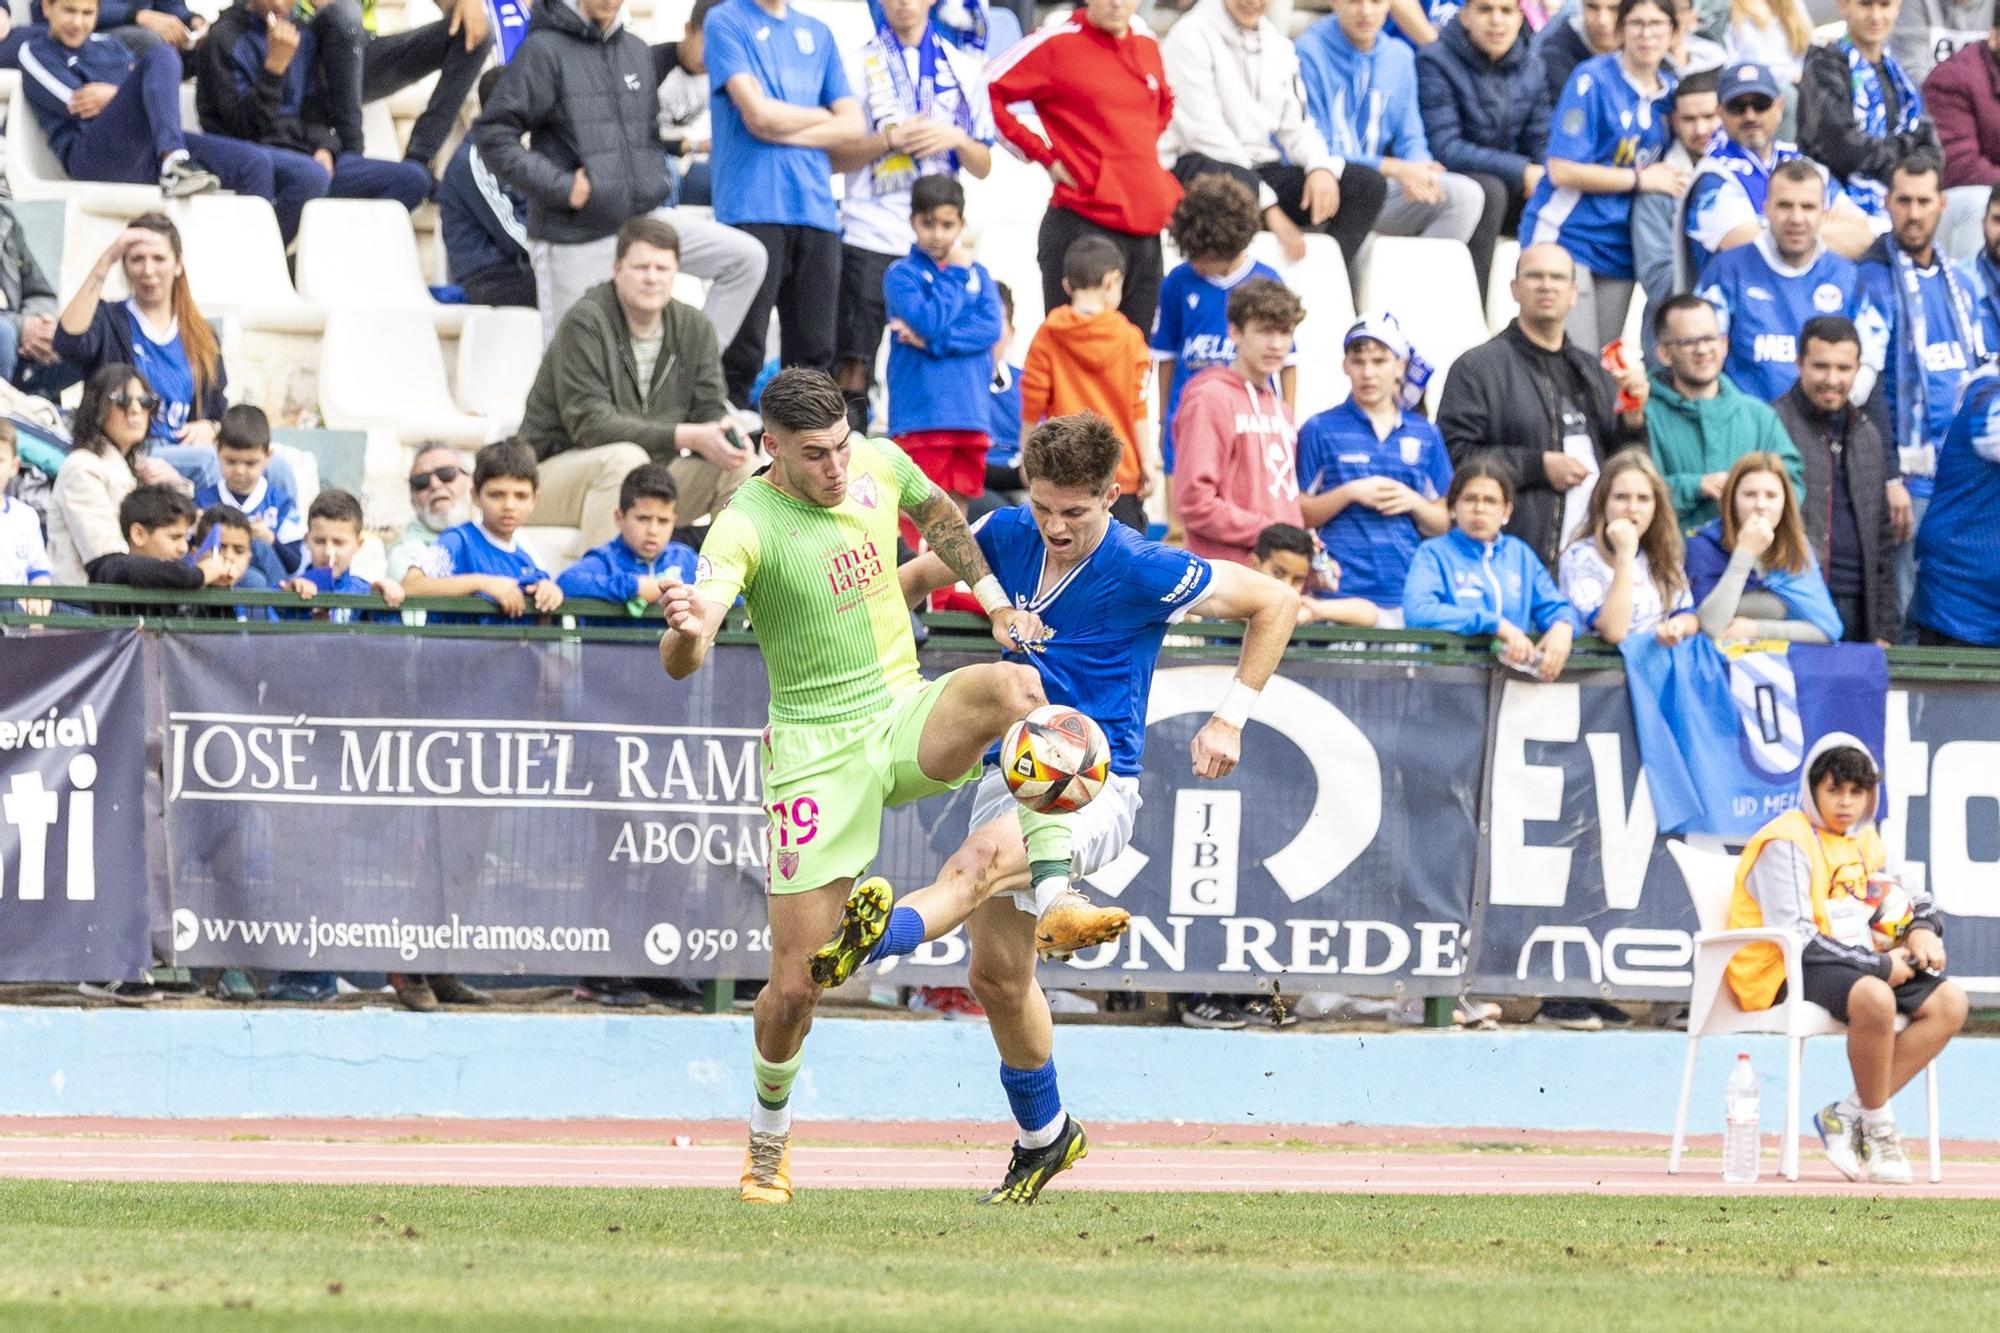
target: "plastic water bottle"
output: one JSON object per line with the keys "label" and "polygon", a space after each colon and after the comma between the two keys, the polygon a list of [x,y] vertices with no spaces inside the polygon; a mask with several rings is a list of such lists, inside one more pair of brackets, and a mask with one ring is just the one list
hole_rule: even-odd
{"label": "plastic water bottle", "polygon": [[1759,1080],[1747,1054],[1739,1054],[1725,1086],[1725,1124],[1723,1162],[1723,1178],[1726,1183],[1744,1184],[1757,1182],[1760,1169],[1760,1135]]}

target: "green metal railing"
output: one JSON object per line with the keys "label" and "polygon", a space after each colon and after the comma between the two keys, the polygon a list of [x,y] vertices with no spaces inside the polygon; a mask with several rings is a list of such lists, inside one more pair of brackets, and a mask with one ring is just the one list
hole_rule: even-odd
{"label": "green metal railing", "polygon": [[[432,633],[501,639],[654,642],[663,628],[656,612],[634,617],[626,604],[583,599],[566,601],[556,613],[485,625],[418,626],[397,620],[341,624],[319,619],[259,621],[186,614],[187,609],[272,608],[292,612],[339,609],[395,614],[378,596],[323,594],[309,601],[288,592],[219,589],[145,590],[103,585],[63,587],[0,585],[0,608],[28,599],[57,603],[45,617],[14,609],[0,610],[0,626],[98,630],[115,623],[137,623],[150,630],[172,633],[326,633],[389,635]],[[1495,642],[1432,631],[1359,629],[1313,625],[1295,629],[1288,656],[1311,654],[1407,667],[1493,665]],[[1892,682],[2000,683],[2000,650],[1899,647],[1887,651]],[[1175,627],[1167,639],[1168,649],[1183,656],[1230,658],[1236,653],[1244,626],[1228,622],[1189,622]],[[932,649],[983,652],[992,648],[984,618],[960,612],[921,616]],[[495,616],[497,608],[484,598],[406,597],[400,610]],[[1616,647],[1592,637],[1579,638],[1569,662],[1570,670],[1617,669],[1623,664]],[[717,642],[747,644],[755,642],[739,610],[728,619]],[[93,613],[81,608],[101,605],[116,608],[113,614]]]}

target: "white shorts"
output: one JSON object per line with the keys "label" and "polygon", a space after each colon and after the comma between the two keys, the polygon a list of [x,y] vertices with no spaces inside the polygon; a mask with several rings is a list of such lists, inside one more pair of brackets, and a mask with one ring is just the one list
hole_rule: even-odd
{"label": "white shorts", "polygon": [[[1072,816],[1072,875],[1081,878],[1105,866],[1123,852],[1129,843],[1142,802],[1137,779],[1113,773],[1093,801]],[[998,767],[987,767],[974,796],[969,830],[977,830],[1007,814],[1017,804]],[[1025,890],[1012,894],[1017,906],[1028,913],[1034,913],[1033,894]]]}

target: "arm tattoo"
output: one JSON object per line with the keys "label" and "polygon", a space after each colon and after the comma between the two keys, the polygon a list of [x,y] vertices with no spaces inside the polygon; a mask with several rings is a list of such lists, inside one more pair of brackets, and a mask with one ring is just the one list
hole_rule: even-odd
{"label": "arm tattoo", "polygon": [[970,587],[992,572],[964,517],[948,494],[940,489],[933,491],[930,497],[910,511],[910,515],[934,554]]}

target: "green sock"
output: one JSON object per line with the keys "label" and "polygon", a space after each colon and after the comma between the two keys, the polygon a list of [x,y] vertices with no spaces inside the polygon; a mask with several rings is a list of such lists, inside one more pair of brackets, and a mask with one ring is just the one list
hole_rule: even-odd
{"label": "green sock", "polygon": [[1022,807],[1019,812],[1019,820],[1027,847],[1033,877],[1037,883],[1045,876],[1041,866],[1052,862],[1056,868],[1046,873],[1067,877],[1070,871],[1072,856],[1072,825],[1070,817],[1038,813]]}
{"label": "green sock", "polygon": [[792,1087],[802,1067],[803,1049],[788,1060],[781,1062],[769,1062],[753,1047],[754,1091],[759,1104],[774,1111],[788,1105]]}

